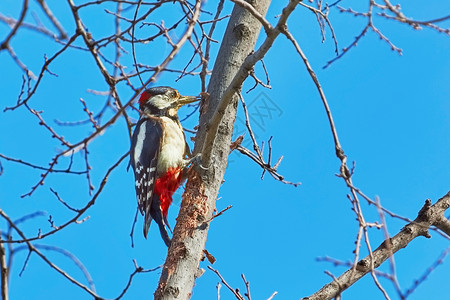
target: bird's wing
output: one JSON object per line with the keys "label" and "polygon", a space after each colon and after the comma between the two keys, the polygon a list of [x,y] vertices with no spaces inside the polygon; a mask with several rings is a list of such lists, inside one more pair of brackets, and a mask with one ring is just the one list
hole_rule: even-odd
{"label": "bird's wing", "polygon": [[130,161],[135,173],[135,186],[140,212],[146,216],[146,223],[149,227],[152,219],[151,214],[152,206],[155,207],[156,203],[152,205],[153,194],[154,190],[154,186],[156,179],[156,171],[158,158],[162,136],[162,129],[161,125],[156,118],[149,118],[145,117],[140,119],[136,125],[131,142]]}
{"label": "bird's wing", "polygon": [[147,236],[151,222],[155,220],[159,227],[160,233],[165,243],[169,247],[171,241],[166,229],[167,222],[162,213],[160,200],[158,195],[154,193],[154,187],[156,180],[157,168],[157,164],[163,133],[161,123],[155,118],[144,117],[137,122],[132,138],[130,155],[131,155],[130,163],[133,167],[135,175],[135,185],[138,202],[138,206],[141,214],[145,215],[143,232],[145,237]]}

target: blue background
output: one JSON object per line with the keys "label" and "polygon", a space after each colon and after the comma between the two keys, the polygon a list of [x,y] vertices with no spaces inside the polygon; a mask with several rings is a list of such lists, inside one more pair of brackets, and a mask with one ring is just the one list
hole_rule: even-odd
{"label": "blue background", "polygon": [[[340,163],[334,153],[334,145],[324,109],[313,83],[296,51],[285,37],[280,36],[264,59],[273,89],[258,88],[243,96],[250,107],[252,125],[259,142],[266,141],[272,136],[273,160],[285,156],[278,170],[288,180],[303,183],[297,188],[277,182],[267,175],[260,181],[261,169],[249,159],[232,152],[217,204],[218,211],[232,204],[231,209],[212,222],[206,248],[218,260],[214,265],[234,288],[246,289],[239,274],[244,273],[251,285],[253,299],[265,299],[278,290],[277,299],[297,299],[312,294],[332,279],[323,270],[328,270],[338,277],[346,268],[315,260],[319,257],[329,256],[344,261],[352,260],[358,225],[346,195],[350,192],[338,176]],[[334,55],[334,48],[328,28],[325,43],[321,42],[320,30],[314,14],[299,6],[289,19],[289,29],[299,42],[316,72],[327,96],[341,141],[350,165],[355,162],[354,184],[370,197],[378,196],[383,206],[400,215],[414,219],[427,197],[435,201],[449,191],[450,159],[450,40],[448,36],[426,28],[418,32],[406,25],[376,17],[375,24],[394,44],[403,49],[403,56],[398,55],[370,29],[353,50],[326,69],[321,69]],[[152,268],[164,263],[167,250],[156,227],[152,225],[147,241],[141,236],[142,218],[138,218],[135,235],[135,247],[131,249],[129,236],[136,208],[133,174],[126,171],[127,159],[111,175],[102,194],[84,216],[90,216],[87,221],[69,227],[36,243],[57,246],[73,253],[90,272],[100,296],[112,299],[120,294],[134,269],[133,258],[144,268]],[[89,52],[70,49],[48,68],[59,77],[47,74],[29,104],[32,108],[43,111],[42,117],[73,144],[94,130],[90,124],[72,127],[58,126],[53,120],[74,121],[86,119],[79,99],[83,98],[94,113],[103,107],[106,97],[89,93],[87,89],[104,91],[108,89]],[[50,214],[58,226],[75,215],[60,204],[50,190],[51,186],[69,204],[80,209],[90,200],[85,175],[51,174],[31,197],[20,198],[40,179],[40,171],[1,159],[4,171],[0,178],[0,206],[13,220],[39,210],[46,214],[19,225],[29,237],[51,230],[48,220]],[[24,107],[0,115],[0,153],[45,167],[62,148]],[[23,274],[18,277],[28,252],[24,249],[15,255],[10,277],[10,299],[90,299],[89,295],[66,280],[33,253]],[[399,283],[404,291],[414,283],[448,246],[448,240],[431,231],[432,239],[419,237],[395,255]],[[130,148],[125,121],[121,119],[88,146],[92,180],[96,190],[109,167]],[[35,74],[39,74],[45,54],[50,57],[63,46],[31,30],[21,29],[10,43],[20,58]],[[22,73],[5,50],[0,55],[0,84],[2,109],[15,104],[22,84]],[[113,33],[114,17],[103,10],[115,11],[115,5],[107,3],[79,11],[85,24],[96,40]],[[444,261],[408,299],[448,299],[446,288],[450,283],[448,260]],[[348,46],[364,27],[367,20],[340,13],[333,7],[330,17],[341,48]],[[424,20],[445,16],[450,3],[409,1],[402,4],[405,15]],[[136,275],[125,299],[151,298],[160,275],[159,271]],[[137,47],[138,60],[149,65],[158,65],[171,50],[163,38],[147,45]],[[196,95],[201,91],[198,77],[187,76],[176,82],[177,74],[163,72],[156,84],[176,87],[182,94]],[[346,299],[384,299],[370,277],[366,276],[343,294]],[[208,269],[195,283],[193,299],[215,299],[218,277]],[[49,6],[71,36],[74,31],[73,17],[65,1],[48,1]],[[86,284],[84,276],[71,260],[61,254],[42,250],[54,262],[75,278]],[[182,14],[178,6],[168,3],[147,21],[172,23]],[[12,0],[5,0],[0,3],[1,14],[17,18],[22,6]],[[182,69],[192,54],[192,48],[187,43],[169,67]],[[266,18],[273,24],[287,1],[273,1]],[[366,221],[380,221],[376,208],[361,200]],[[168,221],[174,226],[183,188],[176,193]],[[370,229],[370,239],[373,250],[384,239],[382,230]],[[406,224],[402,221],[388,217],[388,230],[393,236]],[[340,5],[363,11],[367,9],[368,1],[342,1]],[[73,170],[85,170],[82,152],[74,155]],[[31,8],[45,25],[53,29],[35,2],[30,1]],[[121,100],[127,102],[133,92],[123,84],[119,88]],[[235,129],[235,136],[245,129],[241,107]],[[391,282],[379,278],[393,299],[398,298]],[[198,113],[182,123],[191,130],[198,123]],[[219,24],[213,38],[221,40],[227,20]],[[132,72],[132,55],[123,54],[122,63]],[[144,27],[136,31],[141,38],[149,35],[153,29]],[[186,29],[183,22],[171,36],[175,39]],[[2,41],[10,29],[1,22],[0,34]],[[233,295],[223,287],[221,299],[234,299]],[[210,56],[214,59],[220,45],[213,43]],[[232,3],[227,2],[222,16],[231,13]],[[59,160],[60,170],[68,166],[69,158]],[[209,1],[204,7],[214,12],[217,4]],[[264,80],[264,72],[258,63],[256,74]],[[180,118],[191,112],[193,107],[180,110]],[[250,77],[244,86],[244,92],[254,85]],[[103,53],[113,58],[113,48],[106,48]],[[102,121],[107,121],[113,114],[109,109]],[[25,21],[34,23],[32,14],[28,13]],[[203,13],[200,20],[209,20],[213,17]],[[130,115],[137,120],[137,112],[129,110]],[[380,270],[390,271],[386,262]],[[360,255],[368,254],[363,244]],[[248,134],[243,144],[250,146]],[[80,38],[75,45],[83,46]],[[0,228],[7,228],[3,220]],[[206,269],[207,261],[200,265]]]}

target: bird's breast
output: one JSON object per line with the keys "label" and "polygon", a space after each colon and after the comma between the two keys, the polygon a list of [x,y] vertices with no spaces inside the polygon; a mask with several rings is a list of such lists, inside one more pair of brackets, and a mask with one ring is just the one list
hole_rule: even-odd
{"label": "bird's breast", "polygon": [[174,168],[182,166],[184,159],[185,150],[186,144],[184,136],[182,129],[178,123],[171,119],[167,117],[161,117],[162,122],[163,132],[162,142],[160,150],[157,168],[159,175],[163,174],[170,168]]}

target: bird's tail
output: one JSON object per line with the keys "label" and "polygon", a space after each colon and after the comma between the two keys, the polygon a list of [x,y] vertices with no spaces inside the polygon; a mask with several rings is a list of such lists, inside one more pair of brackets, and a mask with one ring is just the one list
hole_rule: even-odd
{"label": "bird's tail", "polygon": [[167,247],[170,247],[171,239],[166,229],[166,226],[170,228],[166,222],[167,219],[163,216],[160,206],[160,201],[158,196],[154,193],[149,213],[147,210],[145,213],[143,232],[146,239],[152,220],[153,220],[157,223],[160,231],[160,234],[165,243]]}

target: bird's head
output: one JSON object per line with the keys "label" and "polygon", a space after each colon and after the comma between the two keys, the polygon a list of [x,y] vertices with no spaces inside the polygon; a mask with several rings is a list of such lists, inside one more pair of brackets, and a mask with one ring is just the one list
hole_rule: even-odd
{"label": "bird's head", "polygon": [[170,87],[153,87],[146,90],[141,94],[139,101],[141,111],[154,115],[161,116],[169,116],[173,117],[176,116],[178,109],[182,106],[200,100],[197,96],[181,96],[177,90]]}

